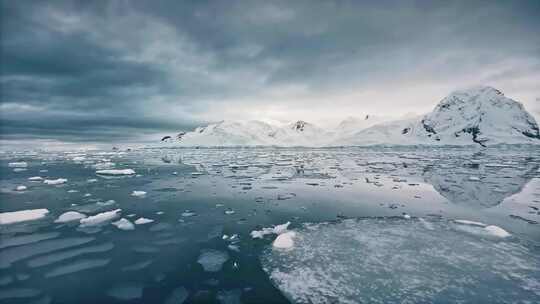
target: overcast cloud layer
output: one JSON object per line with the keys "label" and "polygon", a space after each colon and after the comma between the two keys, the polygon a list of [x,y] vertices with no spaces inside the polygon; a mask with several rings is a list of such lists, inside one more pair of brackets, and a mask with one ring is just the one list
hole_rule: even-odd
{"label": "overcast cloud layer", "polygon": [[306,120],[329,126],[345,116],[361,116],[368,113],[396,117],[410,112],[423,113],[431,110],[438,101],[454,89],[481,84],[494,86],[510,97],[523,103],[536,117],[540,117],[540,0],[526,1],[224,1],[1,1],[1,135],[3,139],[22,139],[35,138],[71,141],[117,141],[190,129],[200,124],[225,119],[245,119]]}

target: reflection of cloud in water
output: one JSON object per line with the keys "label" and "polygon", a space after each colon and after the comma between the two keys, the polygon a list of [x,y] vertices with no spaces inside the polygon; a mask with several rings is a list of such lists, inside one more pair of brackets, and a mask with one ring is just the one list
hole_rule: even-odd
{"label": "reflection of cloud in water", "polygon": [[497,164],[477,164],[473,163],[460,166],[438,165],[425,167],[423,174],[424,180],[429,183],[444,197],[453,203],[466,205],[470,207],[479,208],[487,208],[499,205],[505,198],[521,191],[526,184],[533,178],[539,167],[537,163],[532,164],[524,161],[524,162],[511,165]]}

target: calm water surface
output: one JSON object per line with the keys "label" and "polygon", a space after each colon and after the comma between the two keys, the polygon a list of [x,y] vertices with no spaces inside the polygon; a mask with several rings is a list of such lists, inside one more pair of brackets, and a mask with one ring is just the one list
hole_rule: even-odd
{"label": "calm water surface", "polygon": [[[2,212],[46,208],[50,213],[42,219],[0,226],[0,303],[273,303],[438,302],[539,303],[540,296],[540,154],[536,148],[503,146],[483,150],[468,148],[398,148],[288,149],[268,148],[246,149],[143,149],[131,151],[39,152],[3,152],[0,156],[0,199]],[[295,246],[287,251],[272,249],[273,234],[255,239],[250,236],[251,231],[286,223],[295,234]],[[116,219],[88,227],[80,227],[79,222],[54,223],[58,216],[67,211],[76,211],[89,216],[121,208]],[[110,223],[123,218],[133,223],[142,216],[154,222],[134,226],[134,230],[123,230]],[[134,169],[135,175],[113,177],[96,174],[98,169],[128,169]],[[36,175],[46,179],[66,178],[66,183],[55,186],[27,179]],[[489,235],[486,225],[498,226],[512,235],[504,238]],[[460,224],[454,220],[481,221],[485,226]],[[21,161],[28,163],[26,168],[16,168],[8,164]],[[147,195],[133,196],[133,191],[145,191]],[[20,184],[28,188],[23,191],[15,190]]]}

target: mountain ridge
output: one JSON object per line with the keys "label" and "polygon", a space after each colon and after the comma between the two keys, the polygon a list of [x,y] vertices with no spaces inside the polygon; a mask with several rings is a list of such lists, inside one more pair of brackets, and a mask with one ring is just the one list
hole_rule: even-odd
{"label": "mountain ridge", "polygon": [[168,141],[183,146],[307,146],[311,147],[326,146],[356,146],[381,144],[398,145],[476,145],[485,146],[497,144],[540,144],[540,133],[537,122],[532,115],[528,113],[522,104],[505,96],[501,91],[489,86],[478,86],[452,92],[438,103],[430,113],[410,118],[390,121],[369,114],[362,118],[348,117],[333,129],[324,129],[304,120],[299,120],[286,124],[278,125],[256,120],[224,121],[197,128],[190,132],[183,132]]}

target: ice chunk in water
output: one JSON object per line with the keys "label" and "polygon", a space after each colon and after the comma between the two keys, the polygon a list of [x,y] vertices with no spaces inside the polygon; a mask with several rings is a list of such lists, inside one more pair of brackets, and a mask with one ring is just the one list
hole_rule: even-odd
{"label": "ice chunk in water", "polygon": [[197,261],[197,263],[201,264],[204,270],[208,272],[217,272],[221,270],[222,266],[229,258],[229,256],[227,252],[210,249],[204,249],[201,253]]}
{"label": "ice chunk in water", "polygon": [[14,288],[10,289],[1,289],[0,292],[0,300],[13,299],[31,298],[41,294],[41,291],[36,289],[26,288]]}
{"label": "ice chunk in water", "polygon": [[188,291],[185,287],[181,286],[182,287],[175,288],[167,298],[164,303],[165,304],[180,304],[184,303],[187,299],[189,295]]}
{"label": "ice chunk in water", "polygon": [[293,249],[284,251],[266,248],[261,257],[262,266],[275,284],[294,303],[431,303],[446,302],[450,299],[455,302],[490,303],[526,302],[540,297],[540,255],[526,244],[510,239],[484,238],[474,234],[464,234],[452,228],[459,226],[481,229],[485,228],[459,224],[441,219],[429,221],[431,229],[426,229],[425,224],[418,219],[388,218],[365,218],[361,219],[350,219],[332,223],[306,224],[301,229],[294,229],[297,234]]}
{"label": "ice chunk in water", "polygon": [[114,175],[112,176],[119,175],[131,175],[135,174],[135,171],[132,169],[108,169],[104,170],[98,170],[97,169],[96,174],[103,175]]}
{"label": "ice chunk in water", "polygon": [[274,226],[273,228],[264,228],[260,230],[255,230],[250,233],[253,239],[254,238],[262,238],[266,235],[273,234],[281,234],[287,231],[287,229],[290,224],[290,222],[288,222],[283,224]]}
{"label": "ice chunk in water", "polygon": [[137,225],[140,225],[154,222],[154,220],[142,217],[140,218],[139,218],[133,222]]}
{"label": "ice chunk in water", "polygon": [[91,237],[87,237],[81,238],[74,237],[70,238],[47,240],[23,246],[8,248],[0,252],[0,268],[8,268],[12,263],[37,255],[51,252],[53,251],[85,244],[95,239]]}
{"label": "ice chunk in water", "polygon": [[30,210],[25,210],[10,212],[6,212],[0,213],[0,225],[9,224],[34,220],[40,219],[44,217],[49,213],[49,209],[28,209]]}
{"label": "ice chunk in water", "polygon": [[31,234],[12,237],[0,237],[0,249],[13,246],[17,246],[34,243],[40,241],[58,237],[61,234],[57,232],[51,232],[49,233],[37,233]]}
{"label": "ice chunk in water", "polygon": [[29,177],[28,180],[31,181],[42,181],[43,179],[43,178],[39,176],[35,176],[33,177]]}
{"label": "ice chunk in water", "polygon": [[126,266],[122,268],[122,271],[136,271],[141,270],[152,264],[153,260],[147,260],[140,262],[132,265]]}
{"label": "ice chunk in water", "polygon": [[27,190],[27,187],[23,185],[20,185],[16,187],[15,190],[18,191],[23,191]]}
{"label": "ice chunk in water", "polygon": [[288,232],[277,235],[279,236],[274,240],[273,245],[274,248],[283,249],[289,249],[293,247],[294,243],[293,239],[296,235],[294,231],[290,231]]}
{"label": "ice chunk in water", "polygon": [[88,217],[84,214],[79,212],[73,211],[69,211],[60,215],[54,222],[57,223],[64,223],[74,221],[78,221],[82,219]]}
{"label": "ice chunk in water", "polygon": [[68,250],[50,254],[51,255],[40,256],[30,260],[27,263],[28,267],[34,268],[48,265],[74,257],[85,254],[92,253],[98,253],[105,252],[110,250],[114,247],[113,243],[108,242],[103,244],[91,246]]}
{"label": "ice chunk in water", "polygon": [[509,233],[505,230],[499,227],[494,225],[491,225],[484,228],[487,232],[494,236],[502,238],[508,237],[512,234]]}
{"label": "ice chunk in water", "polygon": [[68,180],[64,178],[59,178],[52,180],[46,179],[43,181],[45,184],[52,185],[57,185],[66,183]]}
{"label": "ice chunk in water", "polygon": [[221,304],[239,304],[241,303],[241,299],[242,291],[239,289],[236,289],[232,290],[223,290],[218,292],[217,298]]}
{"label": "ice chunk in water", "polygon": [[118,300],[123,300],[125,301],[138,299],[142,297],[143,290],[143,286],[136,283],[134,284],[128,283],[124,284],[115,286],[107,291],[107,295],[108,295]]}
{"label": "ice chunk in water", "polygon": [[80,227],[89,227],[99,225],[101,225],[114,219],[118,217],[120,212],[121,212],[121,209],[116,209],[114,210],[100,213],[96,215],[85,218],[80,220]]}
{"label": "ice chunk in water", "polygon": [[135,228],[134,224],[130,221],[125,218],[122,218],[119,220],[111,223],[115,226],[119,229],[124,230],[134,230]]}
{"label": "ice chunk in water", "polygon": [[63,275],[70,274],[86,270],[106,266],[110,261],[110,259],[85,259],[81,260],[65,265],[61,266],[52,270],[48,272],[43,275],[47,278],[55,277]]}
{"label": "ice chunk in water", "polygon": [[144,191],[134,191],[130,194],[133,196],[138,197],[142,197],[146,195],[146,192]]}
{"label": "ice chunk in water", "polygon": [[10,162],[9,164],[8,162],[8,167],[17,168],[25,168],[29,165],[25,162]]}

